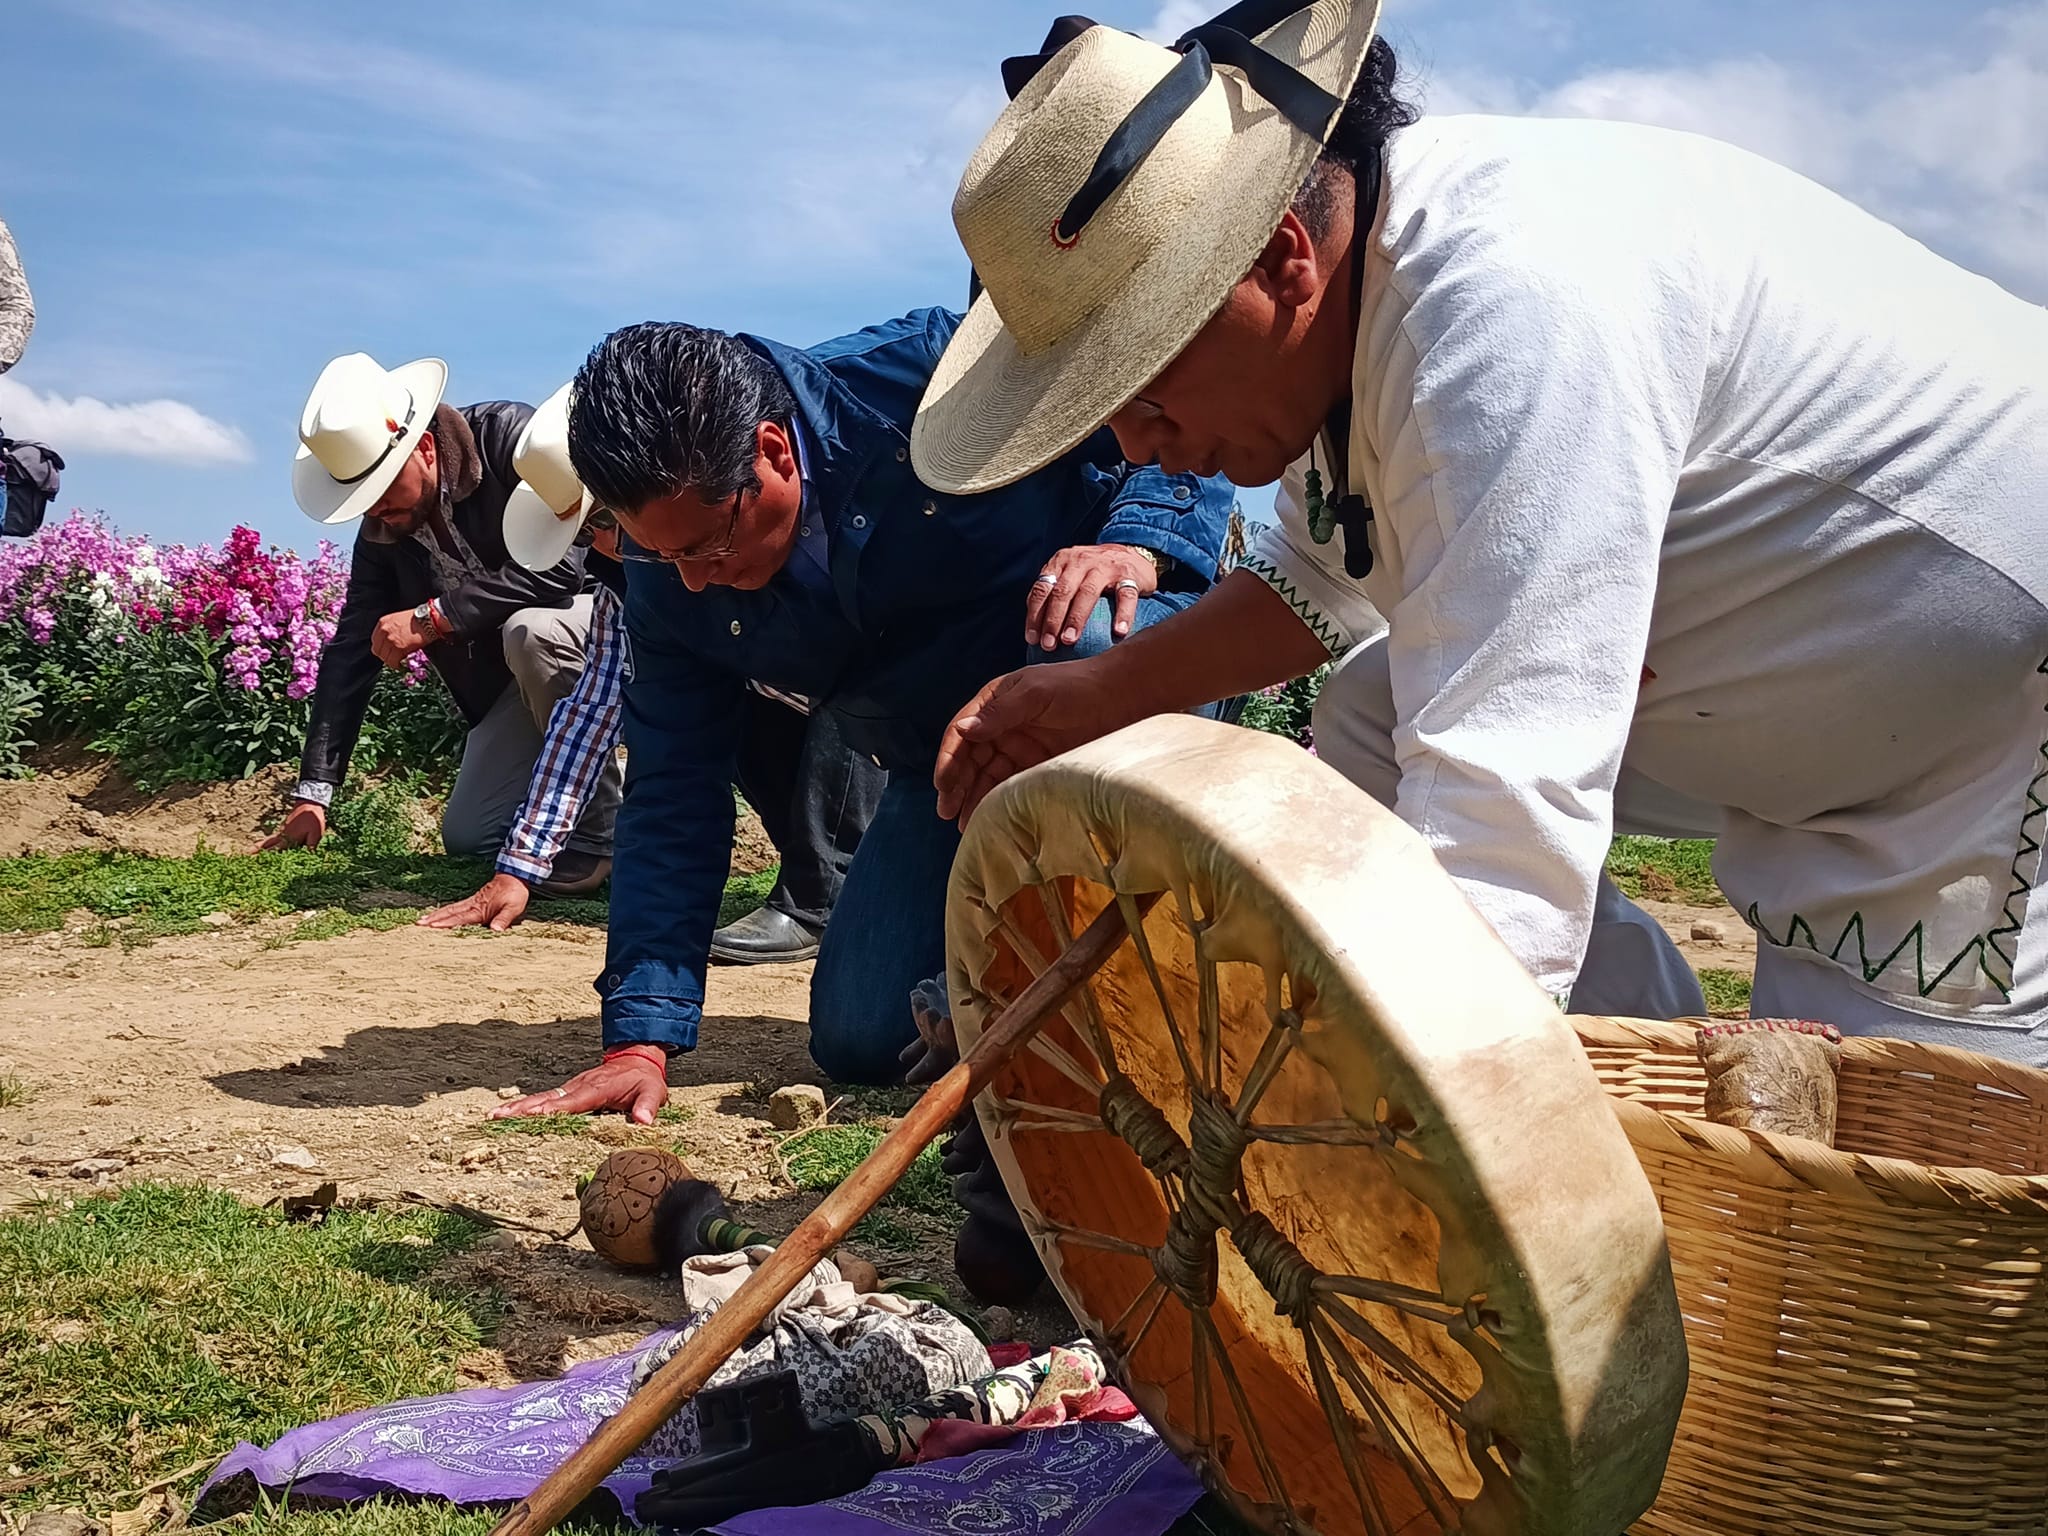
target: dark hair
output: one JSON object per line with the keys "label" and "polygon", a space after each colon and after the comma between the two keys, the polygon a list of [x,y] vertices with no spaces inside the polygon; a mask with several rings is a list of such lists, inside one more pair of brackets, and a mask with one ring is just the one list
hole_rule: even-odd
{"label": "dark hair", "polygon": [[1394,92],[1400,70],[1393,47],[1382,37],[1374,38],[1324,151],[1307,176],[1292,206],[1313,238],[1320,240],[1330,229],[1335,213],[1335,189],[1340,175],[1355,181],[1360,168],[1380,152],[1393,133],[1418,121],[1420,109]]}
{"label": "dark hair", "polygon": [[651,501],[688,488],[709,504],[727,500],[760,484],[754,470],[756,430],[762,421],[790,422],[796,403],[776,366],[733,335],[681,323],[646,322],[614,330],[591,351],[575,377],[569,416],[569,453],[579,478],[600,504],[631,514]]}

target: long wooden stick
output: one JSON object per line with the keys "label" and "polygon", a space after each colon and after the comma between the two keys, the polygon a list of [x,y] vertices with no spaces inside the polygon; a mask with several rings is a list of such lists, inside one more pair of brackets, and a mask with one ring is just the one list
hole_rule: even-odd
{"label": "long wooden stick", "polygon": [[923,1094],[908,1114],[770,1255],[667,1363],[526,1499],[520,1501],[496,1525],[491,1536],[544,1536],[588,1497],[611,1472],[683,1406],[811,1270],[890,1189],[990,1079],[1106,960],[1129,933],[1119,905],[1111,902],[1065,952],[985,1030],[961,1060]]}

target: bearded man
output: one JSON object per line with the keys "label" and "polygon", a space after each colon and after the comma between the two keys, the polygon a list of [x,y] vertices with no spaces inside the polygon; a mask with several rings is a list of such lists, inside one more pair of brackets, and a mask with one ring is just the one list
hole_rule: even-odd
{"label": "bearded man", "polygon": [[[403,669],[418,652],[443,681],[467,726],[462,759],[441,820],[443,844],[450,853],[487,856],[496,852],[524,798],[554,705],[569,694],[581,673],[592,610],[580,547],[542,571],[528,571],[508,554],[503,529],[505,507],[520,479],[513,454],[532,407],[498,400],[457,408],[442,403],[447,365],[429,358],[386,371],[365,354],[350,354],[326,365],[303,412],[293,478],[296,501],[313,521],[331,527],[360,519],[344,606],[320,662],[299,780],[285,822],[258,847],[313,846],[322,839],[380,671]],[[616,763],[608,764],[539,890],[553,894],[591,890],[606,877],[622,775]]]}

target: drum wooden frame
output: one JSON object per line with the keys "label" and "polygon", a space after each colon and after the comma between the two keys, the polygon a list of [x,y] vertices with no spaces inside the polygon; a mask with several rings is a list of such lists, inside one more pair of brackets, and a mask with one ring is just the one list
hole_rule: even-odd
{"label": "drum wooden frame", "polygon": [[955,865],[947,918],[951,993],[963,1048],[1113,904],[1131,933],[977,1100],[993,1151],[1054,1281],[1162,1434],[1250,1519],[1268,1530],[1324,1533],[1602,1536],[1623,1530],[1655,1497],[1685,1389],[1685,1349],[1662,1227],[1649,1187],[1574,1034],[1404,824],[1289,743],[1183,716],[1148,722],[1010,780],[974,816]]}

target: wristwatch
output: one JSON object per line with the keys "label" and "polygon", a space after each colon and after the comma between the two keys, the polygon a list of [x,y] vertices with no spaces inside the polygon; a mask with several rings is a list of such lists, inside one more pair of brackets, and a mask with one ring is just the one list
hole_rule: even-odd
{"label": "wristwatch", "polygon": [[418,605],[411,613],[417,624],[423,626],[429,635],[438,639],[445,633],[434,603],[431,599]]}

